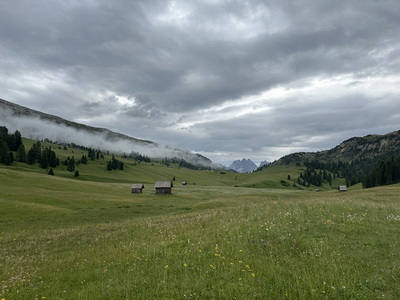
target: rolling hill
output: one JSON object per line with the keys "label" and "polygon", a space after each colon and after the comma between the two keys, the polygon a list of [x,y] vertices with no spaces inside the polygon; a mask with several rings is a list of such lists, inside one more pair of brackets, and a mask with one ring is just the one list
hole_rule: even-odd
{"label": "rolling hill", "polygon": [[213,165],[211,160],[197,153],[193,153],[189,151],[158,144],[154,142],[135,138],[103,128],[93,127],[63,119],[59,117],[41,112],[0,99],[0,125],[5,126],[11,130],[9,131],[19,130],[24,137],[37,140],[47,139],[61,143],[74,143],[78,145],[123,153],[127,153],[136,152],[146,156],[163,158],[167,157],[171,158],[176,157],[183,159],[194,165],[217,168],[218,166]]}
{"label": "rolling hill", "polygon": [[332,149],[318,152],[302,152],[290,154],[279,159],[276,163],[282,164],[299,163],[303,163],[307,160],[331,161],[333,160],[337,161],[340,160],[344,162],[353,162],[357,160],[383,160],[393,157],[400,156],[400,130],[382,135],[369,135],[362,137],[353,137],[344,141],[340,144]]}

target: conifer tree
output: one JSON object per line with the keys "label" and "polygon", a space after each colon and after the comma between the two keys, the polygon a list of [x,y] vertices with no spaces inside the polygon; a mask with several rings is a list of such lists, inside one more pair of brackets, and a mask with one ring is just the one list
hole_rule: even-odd
{"label": "conifer tree", "polygon": [[11,165],[12,159],[11,161],[10,151],[8,146],[7,143],[2,140],[0,140],[0,163],[4,163],[6,165]]}
{"label": "conifer tree", "polygon": [[32,148],[30,148],[29,152],[28,150],[27,159],[27,163],[30,165],[32,165],[36,163],[36,151]]}
{"label": "conifer tree", "polygon": [[21,143],[17,150],[17,161],[24,163],[28,162],[27,161],[27,157],[25,149],[25,146]]}
{"label": "conifer tree", "polygon": [[67,169],[68,171],[73,172],[75,169],[75,160],[73,155],[71,159],[70,158],[68,162]]}

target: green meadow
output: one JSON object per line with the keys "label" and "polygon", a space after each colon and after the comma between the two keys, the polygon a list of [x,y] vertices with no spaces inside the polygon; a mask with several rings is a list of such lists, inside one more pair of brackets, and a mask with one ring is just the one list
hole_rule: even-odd
{"label": "green meadow", "polygon": [[[400,184],[364,190],[357,186],[347,192],[338,192],[335,188],[323,187],[319,193],[314,188],[302,189],[293,186],[300,169],[293,166],[275,166],[250,174],[213,171],[196,171],[153,163],[137,163],[127,160],[123,171],[105,171],[107,158],[76,166],[81,176],[75,177],[61,166],[54,169],[55,176],[47,175],[43,169],[18,163],[0,168],[0,299],[266,299],[400,299]],[[170,180],[175,177],[173,195],[156,195],[153,188],[155,180]],[[129,187],[133,183],[145,183],[143,194],[132,194]],[[60,150],[56,153],[61,157],[82,155],[80,150]]]}

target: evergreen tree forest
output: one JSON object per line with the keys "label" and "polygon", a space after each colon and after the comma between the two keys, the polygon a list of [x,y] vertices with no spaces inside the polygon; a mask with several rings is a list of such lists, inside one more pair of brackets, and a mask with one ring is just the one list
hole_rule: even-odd
{"label": "evergreen tree forest", "polygon": [[9,134],[7,128],[3,126],[0,126],[0,163],[7,165],[11,165],[14,160],[14,156],[13,152],[16,152],[18,149],[18,159],[23,159],[21,160],[27,159],[23,152],[23,148],[21,147],[22,143],[21,133],[17,129],[14,134]]}
{"label": "evergreen tree forest", "polygon": [[[83,154],[78,160],[73,156],[69,156],[61,163],[55,152],[50,146],[42,146],[41,142],[37,141],[27,150],[22,142],[21,133],[17,131],[11,135],[5,126],[0,126],[0,164],[10,165],[15,161],[29,164],[30,165],[37,165],[41,168],[48,170],[48,175],[54,175],[54,168],[61,165],[65,166],[68,171],[73,172],[75,177],[79,177],[79,172],[76,167],[81,164],[87,164],[91,161],[98,159],[104,159],[104,155],[101,150],[83,146],[72,143],[63,144],[59,144],[58,149],[68,150],[67,146],[76,149],[87,151],[87,154]],[[107,164],[107,170],[124,170],[124,163],[116,158],[113,154],[111,159]],[[133,151],[130,155],[125,155],[122,157],[129,159],[135,159],[139,161],[150,162],[150,158]],[[46,138],[44,142],[49,143],[53,143],[52,141]]]}
{"label": "evergreen tree forest", "polygon": [[370,188],[376,186],[380,186],[392,184],[400,182],[400,157],[395,158],[393,156],[390,160],[380,161],[369,173],[362,181],[363,188]]}
{"label": "evergreen tree forest", "polygon": [[107,163],[107,170],[124,170],[124,164],[123,162],[116,159],[114,155],[112,155],[112,159]]}
{"label": "evergreen tree forest", "polygon": [[373,169],[376,163],[371,159],[365,158],[363,159],[356,159],[350,162],[344,162],[340,160],[334,161],[322,162],[318,160],[305,160],[304,164],[307,168],[300,176],[297,183],[307,186],[311,185],[320,186],[324,183],[327,183],[331,185],[333,179],[338,178],[344,178],[348,187],[358,183],[362,182],[367,174]]}

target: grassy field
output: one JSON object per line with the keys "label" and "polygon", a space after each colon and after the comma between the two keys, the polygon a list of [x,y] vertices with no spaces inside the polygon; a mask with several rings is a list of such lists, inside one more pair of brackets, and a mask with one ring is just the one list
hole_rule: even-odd
{"label": "grassy field", "polygon": [[[292,186],[301,169],[293,166],[275,166],[249,175],[216,171],[196,171],[153,163],[135,164],[127,159],[125,171],[105,171],[107,158],[76,167],[81,174],[78,178],[60,166],[54,170],[56,176],[49,176],[43,169],[18,163],[8,167],[0,165],[0,299],[250,299],[400,299],[400,185],[363,190],[357,185],[347,192],[341,193],[330,187],[323,187],[320,193],[313,188],[301,190]],[[155,195],[153,188],[155,180],[167,180],[176,177],[172,195]],[[82,156],[76,149],[56,150],[59,157]],[[131,183],[145,183],[144,194],[130,194]],[[189,185],[181,186],[180,181],[187,181]]]}

